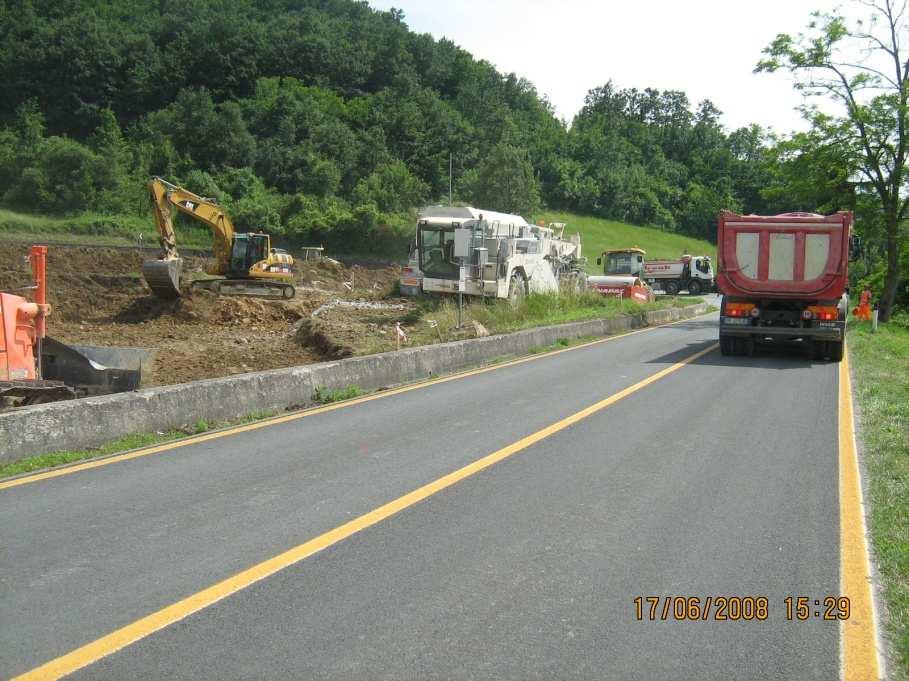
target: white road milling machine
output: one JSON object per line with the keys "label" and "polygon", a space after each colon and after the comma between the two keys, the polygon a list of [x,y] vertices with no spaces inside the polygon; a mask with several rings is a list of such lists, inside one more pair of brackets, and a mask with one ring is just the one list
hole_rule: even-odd
{"label": "white road milling machine", "polygon": [[422,291],[428,293],[461,293],[467,296],[508,299],[515,303],[529,293],[580,292],[586,290],[586,259],[581,256],[580,234],[564,239],[565,223],[531,226],[521,216],[467,207],[434,207],[420,210],[412,253],[409,274],[414,281],[420,277]]}

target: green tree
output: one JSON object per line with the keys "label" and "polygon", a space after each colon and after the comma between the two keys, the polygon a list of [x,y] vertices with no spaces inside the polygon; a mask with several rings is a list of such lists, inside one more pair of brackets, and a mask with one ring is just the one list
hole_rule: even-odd
{"label": "green tree", "polygon": [[533,166],[526,151],[518,146],[503,142],[494,146],[488,156],[482,160],[475,176],[475,180],[469,188],[470,198],[476,206],[498,211],[523,215],[529,219],[540,207],[540,184],[535,176]]}
{"label": "green tree", "polygon": [[802,109],[812,126],[812,131],[824,145],[840,145],[843,149],[848,170],[861,173],[873,189],[878,199],[885,229],[887,272],[879,304],[881,321],[889,320],[901,278],[901,249],[906,238],[905,222],[909,208],[906,166],[909,140],[907,127],[909,108],[909,56],[902,47],[909,35],[904,19],[906,3],[883,0],[883,4],[869,0],[861,3],[871,14],[866,21],[852,25],[838,12],[827,14],[815,13],[807,32],[796,36],[781,34],[764,50],[765,58],[755,67],[757,72],[773,72],[784,68],[795,75],[795,88],[812,97],[823,97],[838,105],[841,114],[833,116],[823,113],[814,105]]}

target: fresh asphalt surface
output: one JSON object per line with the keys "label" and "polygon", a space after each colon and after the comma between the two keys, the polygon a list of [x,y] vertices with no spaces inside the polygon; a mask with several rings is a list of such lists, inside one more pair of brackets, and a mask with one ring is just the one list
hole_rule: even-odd
{"label": "fresh asphalt surface", "polygon": [[[401,679],[835,679],[839,668],[838,624],[824,621],[786,622],[785,596],[838,594],[839,552],[836,366],[785,353],[725,359],[716,350],[574,425],[325,550],[71,675],[79,679],[237,678]],[[356,517],[636,383],[716,341],[715,314],[246,433],[0,491],[0,677],[22,673]],[[768,596],[770,611],[767,621],[636,621],[633,598],[651,595]]]}

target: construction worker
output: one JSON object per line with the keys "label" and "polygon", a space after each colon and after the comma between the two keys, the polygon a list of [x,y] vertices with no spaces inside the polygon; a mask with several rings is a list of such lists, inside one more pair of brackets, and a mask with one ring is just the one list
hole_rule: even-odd
{"label": "construction worker", "polygon": [[853,315],[856,319],[863,320],[871,320],[871,301],[872,293],[866,284],[860,296],[859,306],[853,309]]}

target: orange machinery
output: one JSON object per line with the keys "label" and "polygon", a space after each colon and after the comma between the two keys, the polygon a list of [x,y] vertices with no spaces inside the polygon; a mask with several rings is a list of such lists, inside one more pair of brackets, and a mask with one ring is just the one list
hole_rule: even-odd
{"label": "orange machinery", "polygon": [[73,391],[62,382],[42,380],[41,361],[41,344],[46,335],[46,318],[52,310],[46,301],[46,246],[32,246],[29,255],[34,283],[16,291],[34,290],[34,302],[11,292],[0,292],[0,398],[21,398],[19,405],[56,400],[73,396]]}

